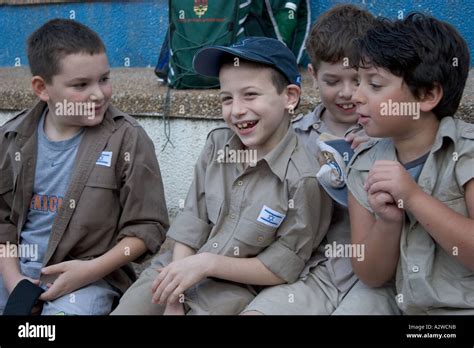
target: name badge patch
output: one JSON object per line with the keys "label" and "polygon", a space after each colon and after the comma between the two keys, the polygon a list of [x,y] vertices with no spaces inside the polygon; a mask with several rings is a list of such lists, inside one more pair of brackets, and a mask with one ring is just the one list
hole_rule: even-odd
{"label": "name badge patch", "polygon": [[110,151],[103,151],[100,156],[98,160],[96,162],[97,165],[101,165],[103,166],[110,167],[111,166],[112,158],[112,152]]}
{"label": "name badge patch", "polygon": [[258,221],[266,225],[274,227],[279,227],[285,217],[285,215],[274,210],[273,210],[265,205],[264,205],[257,219],[257,221]]}

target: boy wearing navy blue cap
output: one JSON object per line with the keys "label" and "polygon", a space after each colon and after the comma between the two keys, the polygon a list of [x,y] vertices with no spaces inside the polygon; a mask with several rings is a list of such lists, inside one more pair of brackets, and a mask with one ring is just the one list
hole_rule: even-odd
{"label": "boy wearing navy blue cap", "polygon": [[210,47],[199,50],[194,59],[194,69],[201,74],[219,77],[221,88],[219,95],[224,119],[228,127],[217,128],[209,133],[205,146],[195,166],[194,179],[188,194],[183,212],[177,216],[168,233],[175,242],[174,251],[159,255],[131,288],[127,291],[113,314],[239,314],[255,297],[263,287],[293,282],[297,279],[310,255],[323,239],[331,218],[332,202],[318,184],[315,168],[319,168],[315,159],[309,156],[290,125],[291,114],[298,104],[300,95],[300,78],[295,57],[285,45],[274,39],[255,37],[246,39],[229,47]]}

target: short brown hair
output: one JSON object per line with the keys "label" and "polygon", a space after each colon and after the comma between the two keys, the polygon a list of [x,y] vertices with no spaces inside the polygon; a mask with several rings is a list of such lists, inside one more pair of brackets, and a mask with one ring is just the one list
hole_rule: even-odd
{"label": "short brown hair", "polygon": [[60,73],[60,60],[70,54],[84,53],[93,54],[105,53],[105,47],[102,41],[96,33],[86,26],[76,21],[67,19],[53,19],[43,25],[30,35],[27,42],[28,59],[31,72],[34,76],[40,76],[44,79],[46,83],[51,83],[53,76]]}
{"label": "short brown hair", "polygon": [[306,46],[307,51],[314,69],[318,70],[321,61],[335,63],[351,55],[351,52],[354,48],[354,41],[365,34],[375,23],[375,17],[370,13],[353,5],[337,5],[328,11],[320,15],[313,26],[309,37]]}

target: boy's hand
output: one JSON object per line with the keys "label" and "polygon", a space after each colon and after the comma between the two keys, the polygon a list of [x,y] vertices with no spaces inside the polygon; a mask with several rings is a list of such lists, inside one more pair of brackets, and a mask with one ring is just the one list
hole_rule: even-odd
{"label": "boy's hand", "polygon": [[180,296],[189,288],[203,279],[207,277],[207,273],[210,266],[210,258],[212,254],[204,253],[192,255],[176,261],[174,261],[164,268],[159,270],[160,273],[152,285],[152,302],[162,304],[166,303],[170,304],[178,301]]}
{"label": "boy's hand", "polygon": [[380,191],[373,193],[368,192],[368,202],[370,206],[373,210],[376,215],[381,219],[387,222],[398,222],[402,221],[403,217],[403,210],[399,208],[395,203],[394,199],[389,193]]}
{"label": "boy's hand", "polygon": [[47,284],[48,290],[42,294],[39,299],[45,301],[51,301],[64,295],[69,294],[76,290],[97,280],[94,274],[94,269],[92,261],[86,261],[74,260],[64,262],[46,267],[42,269],[41,273],[45,275],[60,274],[53,284]]}
{"label": "boy's hand", "polygon": [[398,162],[394,161],[384,161],[376,161],[374,165],[371,169],[368,177],[363,188],[371,195],[380,191],[385,192],[391,195],[397,207],[403,209],[409,209],[411,198],[422,190],[413,179],[406,169]]}
{"label": "boy's hand", "polygon": [[349,143],[351,143],[351,149],[355,149],[361,144],[366,142],[370,140],[370,136],[369,138],[365,133],[358,132],[356,133],[349,133],[349,134],[345,136],[345,140]]}

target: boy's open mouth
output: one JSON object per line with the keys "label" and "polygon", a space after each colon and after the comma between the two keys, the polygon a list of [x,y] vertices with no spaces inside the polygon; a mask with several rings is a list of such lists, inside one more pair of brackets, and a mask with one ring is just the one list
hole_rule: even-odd
{"label": "boy's open mouth", "polygon": [[337,106],[345,112],[353,112],[355,109],[356,108],[356,104],[352,103],[348,103],[346,104],[336,104]]}
{"label": "boy's open mouth", "polygon": [[236,124],[236,127],[240,130],[245,130],[253,128],[258,122],[259,121],[247,121],[245,122],[241,122]]}

